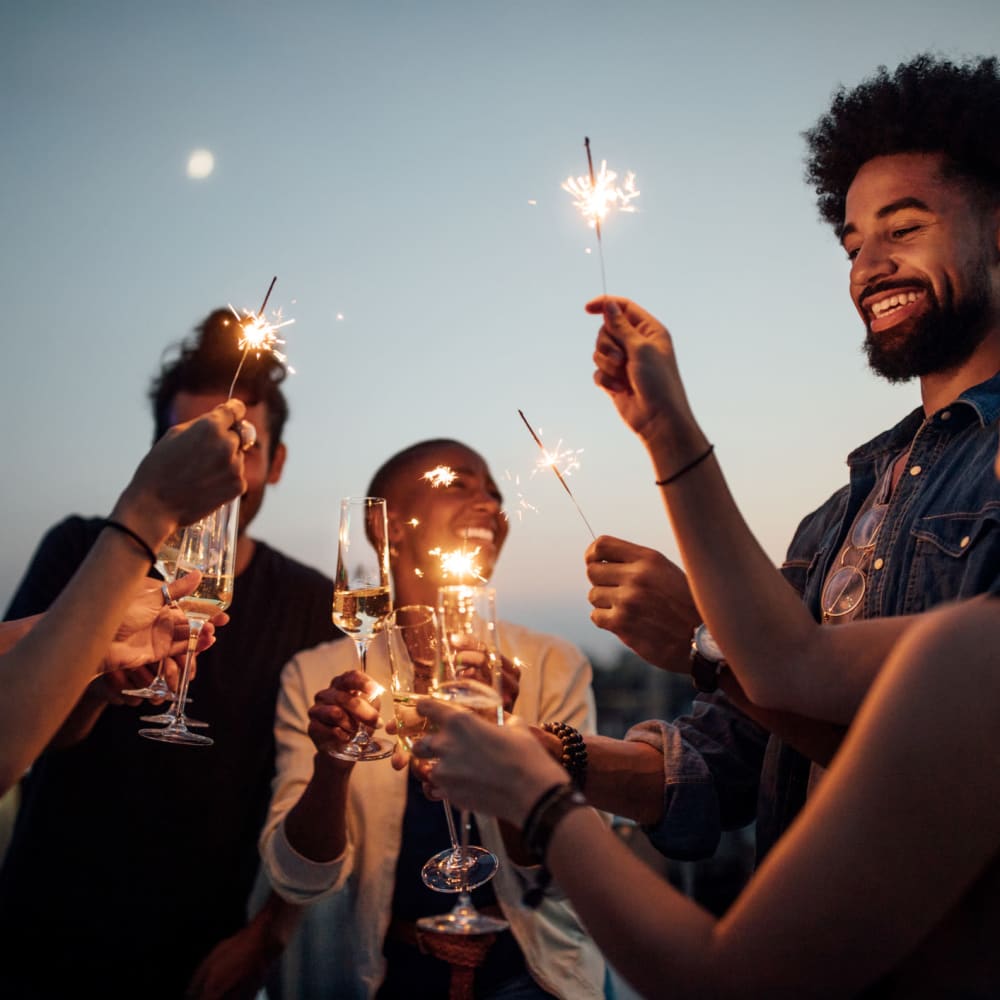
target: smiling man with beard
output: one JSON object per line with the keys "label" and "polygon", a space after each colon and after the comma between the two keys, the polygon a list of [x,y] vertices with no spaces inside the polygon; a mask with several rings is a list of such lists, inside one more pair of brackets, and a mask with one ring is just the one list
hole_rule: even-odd
{"label": "smiling man with beard", "polygon": [[[279,760],[270,813],[260,844],[265,868],[276,890],[291,903],[313,903],[285,956],[281,995],[298,998],[446,997],[461,979],[436,952],[446,948],[456,970],[474,957],[454,953],[466,942],[477,948],[480,942],[416,931],[417,918],[451,910],[455,896],[427,889],[420,878],[423,862],[449,844],[444,807],[422,794],[419,774],[394,769],[390,760],[346,764],[321,749],[349,738],[358,722],[374,725],[378,712],[355,695],[359,688],[374,694],[372,679],[390,689],[389,663],[384,644],[375,639],[367,655],[367,676],[357,673],[357,655],[351,643],[331,643],[295,656],[284,669],[275,729]],[[445,570],[442,554],[461,552],[473,558],[480,578],[489,580],[510,528],[499,491],[483,457],[459,441],[439,439],[417,443],[389,459],[374,476],[367,494],[387,499],[390,558],[396,605],[436,605],[437,587],[457,580]],[[521,899],[534,878],[513,860],[495,820],[479,816],[469,842],[483,844],[500,857],[500,871],[472,895],[477,910],[498,908],[510,925],[489,948],[475,972],[475,997],[525,1000],[557,996],[573,1000],[604,997],[605,963],[569,904],[562,896],[547,897],[536,910]],[[505,707],[529,724],[560,723],[590,734],[596,728],[590,663],[568,642],[504,621],[498,629],[507,678]],[[381,697],[381,713],[392,712],[388,696]]]}
{"label": "smiling man with beard", "polygon": [[[852,89],[841,88],[815,126],[807,134],[807,178],[816,190],[820,215],[832,227],[849,257],[849,291],[866,328],[866,350],[874,370],[892,382],[919,379],[922,406],[848,455],[850,481],[800,523],[781,569],[816,619],[832,626],[853,619],[908,615],[988,591],[1000,582],[1000,495],[993,472],[1000,399],[1000,70],[993,56],[960,64],[923,54],[889,72],[885,67]],[[614,633],[646,660],[665,669],[691,671],[701,691],[689,718],[641,723],[622,742],[589,737],[588,800],[603,809],[640,820],[661,853],[673,858],[696,859],[712,856],[722,833],[754,823],[759,860],[796,818],[840,738],[808,721],[761,711],[717,690],[715,652],[691,641],[700,619],[684,573],[657,551],[603,535],[586,552],[594,623]],[[666,491],[679,473],[711,462],[707,441],[699,449],[678,450],[670,467],[656,470]],[[790,467],[763,471],[777,482],[798,472]]]}

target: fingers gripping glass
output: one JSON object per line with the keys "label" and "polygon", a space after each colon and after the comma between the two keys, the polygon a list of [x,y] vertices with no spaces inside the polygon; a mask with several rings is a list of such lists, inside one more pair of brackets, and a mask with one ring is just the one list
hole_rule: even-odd
{"label": "fingers gripping glass", "polygon": [[833,621],[852,614],[861,604],[867,589],[867,577],[876,541],[888,509],[888,503],[876,503],[858,517],[849,535],[849,544],[842,552],[838,568],[828,576],[822,592],[821,605],[824,621]]}
{"label": "fingers gripping glass", "polygon": [[[391,608],[391,601],[386,500],[382,498],[368,497],[349,497],[342,499],[338,535],[338,554],[332,615],[333,623],[354,640],[358,652],[361,672],[365,672],[368,647],[376,631]],[[359,726],[352,740],[336,749],[327,750],[332,756],[349,761],[373,761],[392,756],[394,746],[390,740],[373,737],[364,726]]]}

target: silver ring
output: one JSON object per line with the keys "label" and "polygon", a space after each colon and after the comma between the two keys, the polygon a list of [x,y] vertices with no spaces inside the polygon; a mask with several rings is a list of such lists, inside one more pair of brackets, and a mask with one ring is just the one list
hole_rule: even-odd
{"label": "silver ring", "polygon": [[170,605],[174,602],[169,592],[167,583],[163,582],[161,585],[160,589],[166,605]]}
{"label": "silver ring", "polygon": [[241,419],[233,424],[232,429],[237,435],[240,440],[240,447],[242,451],[248,451],[256,443],[257,437],[256,429],[253,423],[249,421]]}

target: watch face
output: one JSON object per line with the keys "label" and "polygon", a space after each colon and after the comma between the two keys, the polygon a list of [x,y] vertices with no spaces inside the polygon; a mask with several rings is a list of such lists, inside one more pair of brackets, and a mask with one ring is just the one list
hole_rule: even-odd
{"label": "watch face", "polygon": [[694,637],[696,648],[700,654],[711,661],[718,662],[724,660],[724,655],[718,646],[706,625],[702,624],[697,629]]}

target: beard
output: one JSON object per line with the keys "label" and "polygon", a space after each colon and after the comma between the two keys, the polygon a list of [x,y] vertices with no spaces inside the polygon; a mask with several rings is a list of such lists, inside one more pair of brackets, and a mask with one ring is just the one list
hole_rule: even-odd
{"label": "beard", "polygon": [[891,383],[896,384],[924,376],[953,370],[968,360],[986,336],[990,326],[991,312],[986,268],[984,264],[977,269],[969,291],[961,303],[956,304],[952,295],[944,304],[940,303],[930,286],[925,288],[929,309],[921,315],[878,334],[873,334],[869,327],[864,347],[870,368]]}

